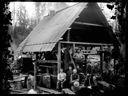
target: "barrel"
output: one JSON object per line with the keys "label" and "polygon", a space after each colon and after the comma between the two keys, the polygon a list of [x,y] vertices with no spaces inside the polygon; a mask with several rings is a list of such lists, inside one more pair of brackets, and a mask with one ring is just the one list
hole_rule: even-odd
{"label": "barrel", "polygon": [[21,90],[22,88],[22,81],[17,81],[16,84],[16,90]]}

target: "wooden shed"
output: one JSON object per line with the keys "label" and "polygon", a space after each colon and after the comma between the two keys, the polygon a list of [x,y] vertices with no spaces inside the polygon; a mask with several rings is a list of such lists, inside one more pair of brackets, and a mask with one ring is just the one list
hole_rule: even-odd
{"label": "wooden shed", "polygon": [[56,63],[57,65],[57,73],[58,73],[61,66],[61,45],[64,44],[71,44],[75,49],[75,45],[79,44],[84,45],[89,45],[100,46],[102,50],[102,47],[107,45],[119,44],[108,22],[97,3],[78,3],[74,5],[66,8],[59,11],[54,14],[44,17],[44,19],[40,21],[40,22],[19,46],[17,50],[17,52],[21,52],[19,53],[26,52],[48,52],[52,51],[55,47],[55,45],[58,49],[57,56],[57,60],[45,60],[39,62],[47,63],[45,62],[52,63]]}

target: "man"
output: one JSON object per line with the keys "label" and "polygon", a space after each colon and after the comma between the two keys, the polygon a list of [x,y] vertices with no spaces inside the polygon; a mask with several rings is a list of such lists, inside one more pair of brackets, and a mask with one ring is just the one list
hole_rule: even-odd
{"label": "man", "polygon": [[85,80],[85,76],[83,72],[82,73],[82,69],[78,66],[80,65],[76,65],[78,76],[79,74],[79,83],[82,84],[83,84]]}
{"label": "man", "polygon": [[75,92],[78,88],[79,90],[79,76],[77,72],[77,69],[75,69],[74,68],[73,73],[71,76],[71,89]]}
{"label": "man", "polygon": [[82,70],[78,64],[76,65],[77,71],[78,74],[82,73]]}
{"label": "man", "polygon": [[78,48],[76,52],[75,54],[74,52],[73,58],[74,58],[76,63],[79,64],[80,67],[82,67],[82,65],[85,61],[85,57],[81,49],[82,48]]}
{"label": "man", "polygon": [[[63,85],[66,80],[66,73],[64,73],[62,68],[61,67],[60,72],[57,77],[58,81],[57,82],[57,89],[61,89],[63,88]],[[60,88],[60,87],[61,87],[62,88]]]}
{"label": "man", "polygon": [[69,66],[67,71],[66,74],[67,72],[67,77],[70,77],[73,72],[72,67],[73,66]]}
{"label": "man", "polygon": [[66,72],[67,75],[66,76],[67,87],[70,88],[71,87],[70,82],[70,78],[73,72],[72,66],[69,66],[67,71]]}
{"label": "man", "polygon": [[91,62],[87,62],[87,66],[86,71],[87,74],[92,74],[92,66]]}

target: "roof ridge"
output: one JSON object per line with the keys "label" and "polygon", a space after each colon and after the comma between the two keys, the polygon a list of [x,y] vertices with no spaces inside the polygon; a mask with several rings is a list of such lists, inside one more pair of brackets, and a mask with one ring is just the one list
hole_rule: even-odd
{"label": "roof ridge", "polygon": [[78,4],[79,4],[79,2],[71,6],[66,7],[56,12],[56,14],[66,9],[74,6]]}
{"label": "roof ridge", "polygon": [[[61,12],[66,9],[70,8],[78,4],[80,4],[80,2],[77,3],[71,6],[66,7],[60,10],[56,11],[54,15],[55,15],[60,12]],[[50,16],[49,14],[45,16],[44,17],[44,18]]]}

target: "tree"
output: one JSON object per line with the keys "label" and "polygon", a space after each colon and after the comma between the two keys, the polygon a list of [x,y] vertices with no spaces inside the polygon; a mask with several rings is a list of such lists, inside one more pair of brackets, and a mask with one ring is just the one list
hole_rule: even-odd
{"label": "tree", "polygon": [[8,47],[10,47],[11,37],[8,32],[9,28],[9,27],[11,24],[11,14],[8,8],[8,6],[9,2],[1,2],[0,15],[2,19],[0,19],[1,24],[0,22],[1,29],[0,36],[1,36],[0,39],[0,45],[1,43],[2,47],[0,47],[0,88],[1,94],[5,94],[4,93],[8,94],[9,92],[9,84],[8,79],[11,77],[9,76],[13,76],[9,73],[11,73],[9,68],[8,59],[10,56],[10,50],[9,52]]}
{"label": "tree", "polygon": [[20,3],[19,10],[18,9],[16,13],[17,21],[15,25],[13,31],[12,29],[13,33],[12,31],[13,35],[12,34],[13,37],[15,42],[13,43],[16,43],[17,46],[23,41],[30,32],[32,30],[28,29],[30,28],[30,20],[29,20],[27,12],[25,6],[24,6],[21,4]]}
{"label": "tree", "polygon": [[127,11],[128,7],[127,9],[128,5],[128,1],[120,0],[123,2],[119,2],[118,0],[115,2],[115,4],[116,8],[115,6],[116,11],[115,16],[116,14],[116,18],[114,19],[117,19],[117,27],[119,30],[120,31],[116,33],[116,34],[119,39],[120,44],[120,48],[121,60],[122,64],[124,64],[124,68],[125,72],[124,75],[125,73],[125,80],[126,78],[125,86],[126,90],[128,87],[128,81],[127,83],[128,79],[128,62],[127,64],[128,61],[126,53],[127,53],[127,49],[126,51],[128,45],[127,38],[128,38],[126,33],[127,31],[127,25],[128,27],[127,18],[126,19],[127,15],[128,9]]}

